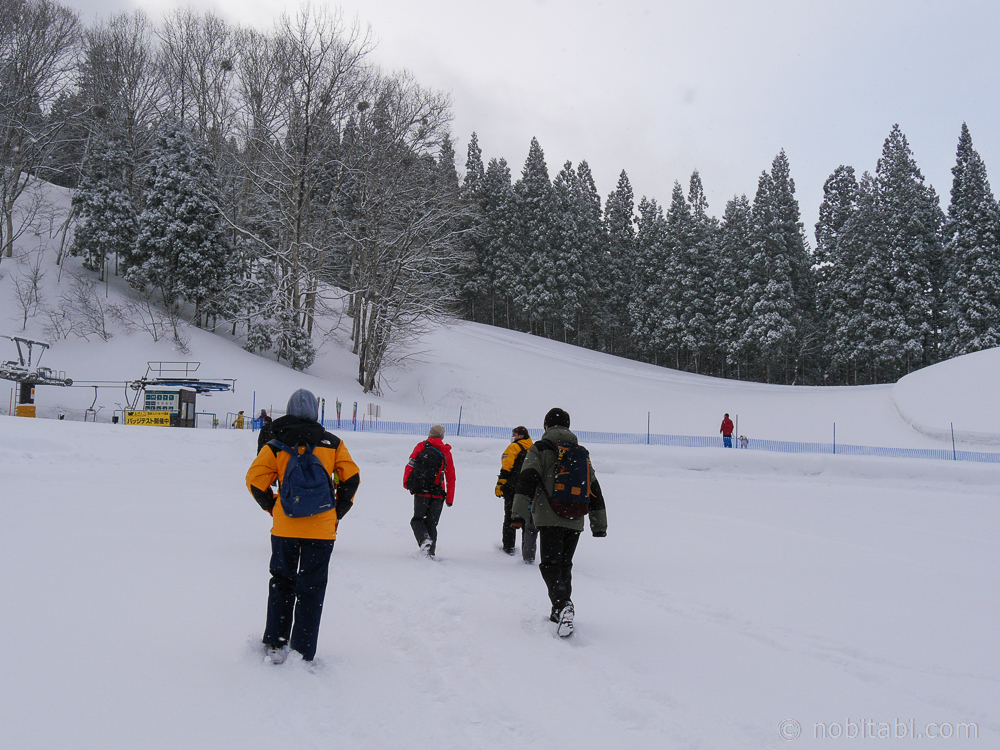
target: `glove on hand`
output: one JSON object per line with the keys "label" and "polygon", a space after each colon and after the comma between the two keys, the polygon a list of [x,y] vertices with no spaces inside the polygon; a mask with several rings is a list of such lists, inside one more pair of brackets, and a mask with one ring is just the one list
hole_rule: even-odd
{"label": "glove on hand", "polygon": [[270,515],[273,516],[273,509],[277,502],[277,498],[272,489],[268,487],[265,493],[254,494],[254,498],[262,509]]}
{"label": "glove on hand", "polygon": [[510,528],[515,529],[519,529],[523,527],[524,521],[523,519],[512,517],[510,525]]}
{"label": "glove on hand", "polygon": [[451,501],[446,500],[446,504],[448,507],[452,507],[453,504],[453,500]]}
{"label": "glove on hand", "polygon": [[593,531],[592,533],[593,537],[602,537],[602,538],[607,536],[607,534],[606,530],[601,530],[603,531]]}

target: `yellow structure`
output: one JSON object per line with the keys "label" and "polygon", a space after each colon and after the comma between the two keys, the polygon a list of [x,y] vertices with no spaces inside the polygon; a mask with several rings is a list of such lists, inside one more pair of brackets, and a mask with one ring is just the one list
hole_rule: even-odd
{"label": "yellow structure", "polygon": [[170,426],[170,412],[160,411],[126,411],[125,418],[125,425]]}
{"label": "yellow structure", "polygon": [[33,404],[17,404],[15,415],[18,417],[23,417],[36,418],[36,406]]}

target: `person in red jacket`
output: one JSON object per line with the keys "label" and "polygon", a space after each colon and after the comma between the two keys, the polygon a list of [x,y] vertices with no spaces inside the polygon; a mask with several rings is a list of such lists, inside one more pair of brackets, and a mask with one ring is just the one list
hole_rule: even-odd
{"label": "person in red jacket", "polygon": [[421,551],[432,559],[436,555],[437,525],[444,505],[452,506],[455,492],[455,472],[450,446],[442,441],[446,430],[441,424],[430,427],[428,438],[417,445],[412,452],[404,472],[403,485],[414,496],[414,514],[410,524]]}
{"label": "person in red jacket", "polygon": [[720,432],[723,436],[724,446],[726,448],[732,448],[732,436],[734,428],[734,425],[727,412],[725,414],[720,428]]}

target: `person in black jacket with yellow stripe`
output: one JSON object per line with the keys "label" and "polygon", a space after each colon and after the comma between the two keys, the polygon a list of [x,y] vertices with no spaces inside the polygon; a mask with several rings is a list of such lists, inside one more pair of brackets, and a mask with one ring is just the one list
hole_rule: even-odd
{"label": "person in black jacket with yellow stripe", "polygon": [[[517,481],[525,456],[533,444],[526,427],[518,426],[513,429],[510,444],[504,451],[495,491],[496,496],[504,498],[504,514],[501,547],[508,555],[515,555],[516,530],[511,527],[511,514],[517,487]],[[522,559],[527,565],[534,562],[536,553],[537,531],[529,515],[522,528]]]}

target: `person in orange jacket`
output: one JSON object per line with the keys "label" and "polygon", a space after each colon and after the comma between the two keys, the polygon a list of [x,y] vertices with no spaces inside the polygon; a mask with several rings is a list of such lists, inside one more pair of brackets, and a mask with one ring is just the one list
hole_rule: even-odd
{"label": "person in orange jacket", "polygon": [[[340,522],[351,508],[360,480],[359,470],[343,442],[336,436],[326,431],[318,421],[318,401],[309,390],[299,389],[289,398],[286,415],[272,422],[273,440],[262,447],[246,474],[247,487],[261,508],[272,516],[270,578],[266,625],[263,638],[267,659],[277,665],[284,661],[290,649],[299,653],[304,661],[311,662],[315,656],[320,622],[327,584],[329,563]],[[317,514],[303,517],[290,517],[283,511],[280,486],[290,455],[280,444],[304,454],[308,447],[330,474],[334,490],[335,507]],[[279,495],[275,496],[270,486],[277,480],[279,484]]]}
{"label": "person in orange jacket", "polygon": [[428,439],[417,444],[411,454],[404,472],[403,485],[414,496],[414,513],[410,525],[421,551],[432,559],[436,555],[437,525],[444,505],[452,506],[455,492],[455,472],[450,445],[443,442],[445,428],[440,424],[430,427]]}

